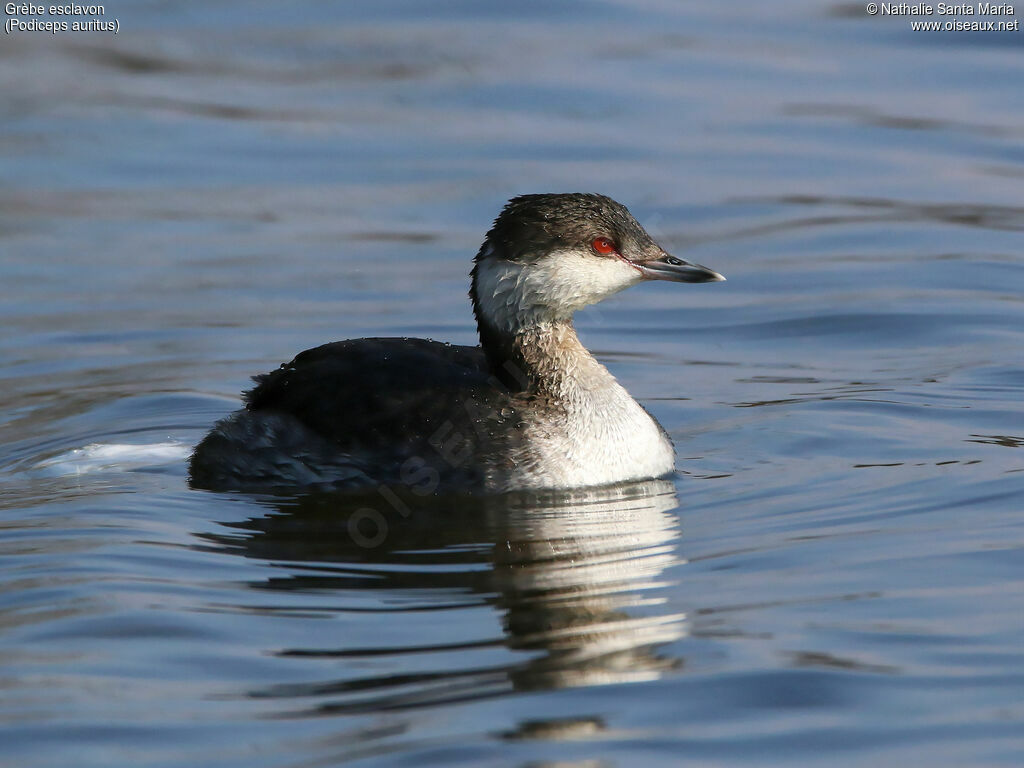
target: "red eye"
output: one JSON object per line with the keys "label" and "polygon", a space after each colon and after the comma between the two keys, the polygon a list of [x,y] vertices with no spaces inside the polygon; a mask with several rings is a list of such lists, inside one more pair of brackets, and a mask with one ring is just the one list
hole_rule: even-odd
{"label": "red eye", "polygon": [[608,254],[612,253],[616,250],[612,241],[607,238],[599,237],[592,241],[592,246],[595,251],[600,254]]}

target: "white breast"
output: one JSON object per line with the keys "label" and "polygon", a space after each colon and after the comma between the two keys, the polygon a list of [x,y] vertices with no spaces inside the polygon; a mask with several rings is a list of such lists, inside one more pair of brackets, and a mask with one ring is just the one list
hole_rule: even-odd
{"label": "white breast", "polygon": [[602,366],[599,366],[607,378],[591,389],[582,387],[566,400],[566,419],[555,422],[540,419],[526,425],[528,453],[521,465],[525,484],[535,487],[577,487],[609,484],[631,480],[666,476],[674,470],[674,451],[671,441],[657,423]]}

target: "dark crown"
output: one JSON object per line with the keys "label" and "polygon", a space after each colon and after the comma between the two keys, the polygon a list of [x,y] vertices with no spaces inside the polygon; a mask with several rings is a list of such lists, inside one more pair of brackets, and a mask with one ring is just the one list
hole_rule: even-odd
{"label": "dark crown", "polygon": [[531,262],[557,249],[588,247],[595,237],[608,237],[619,246],[640,249],[652,243],[651,238],[623,205],[603,195],[585,193],[524,194],[509,201],[496,219],[487,236],[485,246],[478,255],[477,260],[485,255],[487,242],[495,249],[497,256],[511,261]]}

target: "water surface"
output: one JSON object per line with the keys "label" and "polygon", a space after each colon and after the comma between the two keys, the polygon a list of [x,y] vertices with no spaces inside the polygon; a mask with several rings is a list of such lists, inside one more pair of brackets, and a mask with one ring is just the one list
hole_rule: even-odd
{"label": "water surface", "polygon": [[[1016,766],[1024,762],[1024,364],[1024,151],[1022,33],[911,33],[908,19],[868,17],[859,4],[788,1],[684,6],[659,0],[501,6],[468,2],[292,5],[222,2],[186,5],[120,1],[120,35],[7,36],[0,54],[0,323],[0,763],[21,766],[630,765],[845,765]],[[582,338],[673,435],[678,477],[598,492],[425,499],[403,488],[366,494],[263,497],[189,490],[183,458],[213,421],[235,408],[248,378],[324,341],[369,335],[413,335],[471,344],[475,337],[466,295],[469,261],[502,201],[519,192],[598,190],[624,202],[668,249],[727,274],[724,285],[642,285],[578,317]]]}

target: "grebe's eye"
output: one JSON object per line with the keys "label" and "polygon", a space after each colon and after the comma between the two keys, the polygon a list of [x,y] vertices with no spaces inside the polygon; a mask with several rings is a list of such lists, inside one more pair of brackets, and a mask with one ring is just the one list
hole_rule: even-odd
{"label": "grebe's eye", "polygon": [[605,255],[612,253],[616,250],[614,244],[610,239],[604,237],[600,237],[592,240],[592,246],[595,251],[600,254]]}

